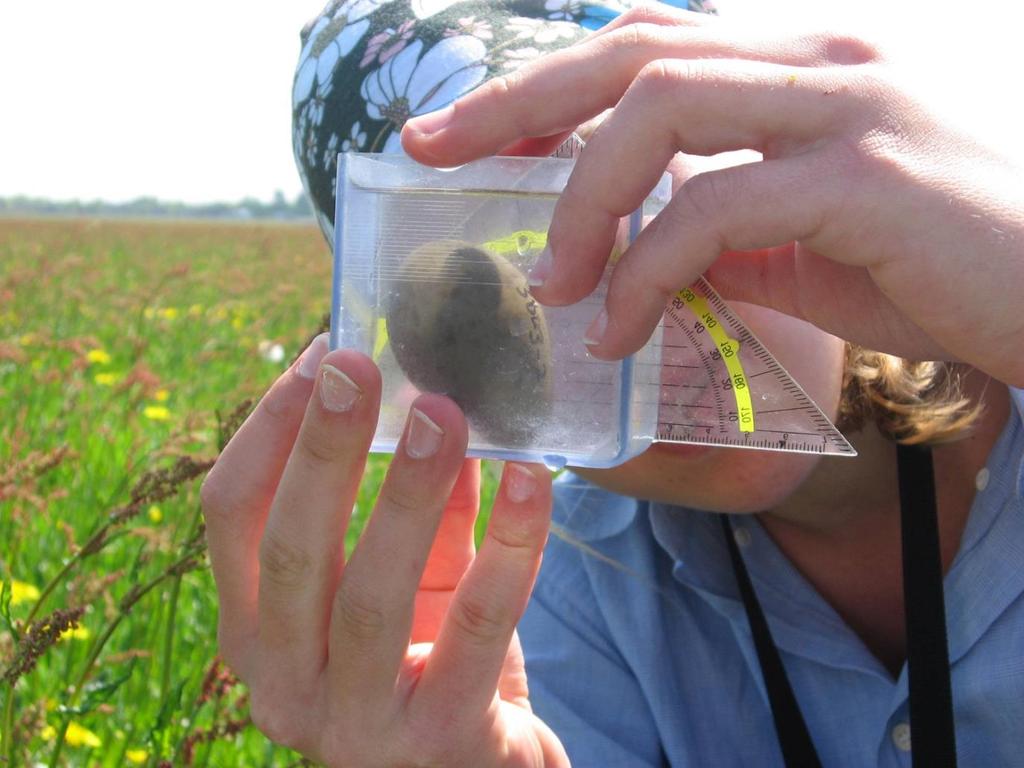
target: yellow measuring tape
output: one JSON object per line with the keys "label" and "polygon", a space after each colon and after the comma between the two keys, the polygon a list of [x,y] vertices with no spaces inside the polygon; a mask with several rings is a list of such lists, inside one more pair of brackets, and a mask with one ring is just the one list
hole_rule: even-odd
{"label": "yellow measuring tape", "polygon": [[686,288],[678,292],[677,296],[700,321],[714,343],[728,371],[736,402],[738,427],[741,432],[751,432],[755,431],[754,420],[754,412],[746,377],[739,356],[739,341],[730,337],[717,319],[705,300],[690,289]]}

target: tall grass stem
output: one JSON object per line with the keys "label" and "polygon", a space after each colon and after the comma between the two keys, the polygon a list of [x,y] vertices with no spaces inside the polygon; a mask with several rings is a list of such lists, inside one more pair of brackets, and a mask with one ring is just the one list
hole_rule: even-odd
{"label": "tall grass stem", "polygon": [[147,594],[167,579],[182,574],[187,565],[195,560],[202,550],[194,547],[142,587],[134,588],[122,599],[119,612],[95,641],[82,671],[72,689],[50,759],[49,765],[57,767],[71,718],[70,710],[74,708],[102,650],[122,620],[127,617],[134,606]]}
{"label": "tall grass stem", "polygon": [[[176,622],[177,608],[183,574],[177,574],[173,580],[165,627],[163,649],[160,694],[158,711],[162,711],[169,693],[174,643],[174,633]],[[202,518],[202,511],[201,506],[197,505],[191,521],[186,539],[186,545],[194,540]]]}

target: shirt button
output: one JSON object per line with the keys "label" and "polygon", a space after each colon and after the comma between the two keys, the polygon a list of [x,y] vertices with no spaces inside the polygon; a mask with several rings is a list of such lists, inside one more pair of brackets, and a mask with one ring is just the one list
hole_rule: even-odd
{"label": "shirt button", "polygon": [[976,488],[979,492],[985,490],[988,484],[990,476],[990,472],[987,468],[983,468],[976,474]]}
{"label": "shirt button", "polygon": [[745,548],[750,545],[752,538],[750,531],[744,527],[735,527],[733,535],[738,547]]}
{"label": "shirt button", "polygon": [[899,723],[891,730],[891,738],[894,744],[900,751],[907,752],[911,751],[911,732],[909,724],[905,723]]}

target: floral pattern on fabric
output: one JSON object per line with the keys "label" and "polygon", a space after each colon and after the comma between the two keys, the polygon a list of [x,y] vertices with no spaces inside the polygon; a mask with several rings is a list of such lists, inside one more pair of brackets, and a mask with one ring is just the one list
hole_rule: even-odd
{"label": "floral pattern on fabric", "polygon": [[359,66],[362,68],[375,61],[380,64],[385,63],[404,48],[413,34],[415,24],[414,20],[408,20],[396,29],[389,28],[376,34],[370,39],[365,52]]}
{"label": "floral pattern on fabric", "polygon": [[483,42],[476,37],[463,35],[444,38],[420,57],[424,44],[419,39],[365,78],[360,89],[368,116],[373,120],[389,122],[392,126],[391,134],[381,149],[385,152],[399,151],[399,136],[401,128],[408,118],[432,112],[448,104],[469,91],[484,80],[487,70],[484,60],[488,52]]}
{"label": "floral pattern on fabric", "polygon": [[336,65],[358,44],[370,25],[369,15],[387,0],[349,0],[340,3],[335,0],[308,31],[300,57],[300,63],[293,89],[293,104],[298,105],[317,86],[319,95],[326,96],[331,86],[331,76]]}
{"label": "floral pattern on fabric", "polygon": [[[442,108],[491,77],[517,69],[523,63],[573,43],[643,0],[342,0],[331,0],[318,17],[305,27],[292,91],[293,151],[304,188],[311,199],[325,237],[332,241],[337,154],[350,151],[401,152],[399,132],[407,119]],[[675,0],[666,5],[714,13],[710,1]]]}

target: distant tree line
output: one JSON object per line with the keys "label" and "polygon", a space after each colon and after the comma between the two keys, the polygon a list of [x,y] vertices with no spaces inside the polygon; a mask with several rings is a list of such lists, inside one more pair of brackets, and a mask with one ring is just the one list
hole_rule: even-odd
{"label": "distant tree line", "polygon": [[313,212],[307,197],[301,193],[290,202],[279,189],[269,202],[250,197],[237,202],[220,202],[197,204],[160,200],[153,197],[140,197],[124,203],[113,203],[100,200],[86,201],[77,200],[61,201],[23,196],[0,197],[0,216],[29,215],[105,217],[115,218],[128,217],[153,218],[207,218],[245,220],[255,219],[298,220],[312,219]]}

